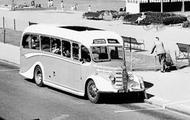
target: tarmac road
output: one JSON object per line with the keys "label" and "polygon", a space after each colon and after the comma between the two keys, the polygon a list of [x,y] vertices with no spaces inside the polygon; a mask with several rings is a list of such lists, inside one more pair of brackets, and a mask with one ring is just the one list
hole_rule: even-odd
{"label": "tarmac road", "polygon": [[47,86],[42,88],[38,87],[32,82],[23,78],[23,77],[19,75],[19,68],[3,62],[0,62],[0,120],[31,120],[35,119],[46,120],[124,120],[128,119],[133,120],[169,120],[167,119],[176,120],[185,120],[190,119],[190,117],[177,113],[166,110],[162,108],[156,107],[152,105],[144,103],[137,103],[131,100],[123,100],[115,98],[109,100],[105,100],[102,104],[91,104],[88,100],[48,87]]}

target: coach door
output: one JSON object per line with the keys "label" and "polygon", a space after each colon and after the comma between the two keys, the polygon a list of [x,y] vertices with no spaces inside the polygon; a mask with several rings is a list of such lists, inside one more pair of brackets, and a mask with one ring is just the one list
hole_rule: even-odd
{"label": "coach door", "polygon": [[73,62],[71,64],[70,68],[68,68],[70,71],[70,76],[73,76],[70,78],[72,78],[71,80],[73,88],[74,88],[78,91],[80,90],[81,92],[82,82],[81,73],[81,69],[80,54],[80,45],[77,43],[73,42],[72,45],[72,56]]}
{"label": "coach door", "polygon": [[84,88],[83,89],[85,88],[85,83],[87,79],[87,77],[88,77],[94,73],[94,71],[92,70],[94,70],[92,66],[91,65],[91,59],[89,49],[83,45],[81,45],[81,60],[80,58],[81,64],[81,73],[82,77],[81,78],[83,83],[82,86],[84,86],[80,89]]}

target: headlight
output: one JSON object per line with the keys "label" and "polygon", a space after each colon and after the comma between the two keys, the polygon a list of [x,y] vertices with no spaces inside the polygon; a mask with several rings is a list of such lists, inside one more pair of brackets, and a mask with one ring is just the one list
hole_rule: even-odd
{"label": "headlight", "polygon": [[142,89],[145,89],[143,77],[139,76],[137,77],[138,79]]}
{"label": "headlight", "polygon": [[131,74],[129,74],[129,81],[132,83],[130,84],[131,86],[132,87],[136,86],[137,87],[138,85],[139,89],[143,90],[141,89],[145,89],[143,78],[143,77]]}
{"label": "headlight", "polygon": [[111,75],[110,73],[109,78],[111,80],[112,84],[115,84],[115,77],[112,73]]}
{"label": "headlight", "polygon": [[134,75],[132,74],[128,74],[129,80],[134,80]]}

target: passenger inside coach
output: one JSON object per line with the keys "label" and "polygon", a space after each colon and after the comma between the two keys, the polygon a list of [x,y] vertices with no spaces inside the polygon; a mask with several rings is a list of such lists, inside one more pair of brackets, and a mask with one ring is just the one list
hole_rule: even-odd
{"label": "passenger inside coach", "polygon": [[86,62],[90,62],[91,61],[90,56],[90,52],[88,50],[85,46],[81,46],[81,55],[82,61]]}
{"label": "passenger inside coach", "polygon": [[67,41],[62,41],[62,55],[69,58],[71,57],[70,50],[70,43]]}
{"label": "passenger inside coach", "polygon": [[58,47],[57,43],[54,43],[53,47],[52,48],[52,52],[56,54],[61,54],[60,48]]}

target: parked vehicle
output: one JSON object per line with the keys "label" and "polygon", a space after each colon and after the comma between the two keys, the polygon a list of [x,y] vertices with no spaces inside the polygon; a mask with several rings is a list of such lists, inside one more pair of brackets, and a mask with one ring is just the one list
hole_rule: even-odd
{"label": "parked vehicle", "polygon": [[95,103],[99,102],[102,93],[111,93],[116,94],[121,93],[125,94],[130,92],[139,92],[144,100],[145,90],[144,83],[142,77],[140,77],[128,72],[126,68],[125,56],[123,50],[124,50],[122,38],[117,34],[113,32],[103,30],[94,28],[82,26],[64,26],[50,25],[34,24],[25,29],[22,36],[20,48],[21,52],[20,58],[21,62],[20,67],[20,74],[29,79],[34,79],[37,85],[41,87],[43,84],[51,86],[62,90],[74,94],[81,96],[86,96],[91,102]]}

